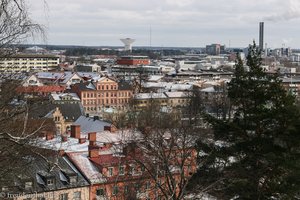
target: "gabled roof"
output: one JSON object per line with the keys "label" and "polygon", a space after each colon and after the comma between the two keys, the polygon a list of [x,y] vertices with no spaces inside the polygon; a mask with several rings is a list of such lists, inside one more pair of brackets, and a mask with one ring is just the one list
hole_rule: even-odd
{"label": "gabled roof", "polygon": [[83,80],[83,79],[77,72],[73,73],[68,72],[70,73],[65,72],[63,77],[62,77],[63,79],[64,80],[60,82],[63,84],[65,84],[75,76],[79,76],[77,77],[81,80]]}
{"label": "gabled roof", "polygon": [[81,171],[91,184],[98,183],[105,183],[106,181],[105,177],[101,174],[99,169],[90,161],[88,156],[88,152],[78,152],[74,153],[67,153],[67,154],[70,159],[79,170]]}
{"label": "gabled roof", "polygon": [[81,127],[81,131],[82,133],[99,132],[104,130],[104,126],[110,126],[111,124],[107,122],[91,118],[83,116],[81,116],[72,124],[76,125],[80,125]]}
{"label": "gabled roof", "polygon": [[118,89],[121,90],[132,90],[133,89],[131,84],[127,82],[123,81],[122,81],[118,83]]}
{"label": "gabled roof", "polygon": [[43,117],[51,118],[53,113],[57,107],[59,109],[63,116],[66,121],[75,121],[81,116],[84,114],[83,109],[80,103],[72,103],[74,104],[68,103],[60,104],[56,104],[46,103],[48,104],[44,104],[36,105],[34,109],[29,114],[31,118],[45,118]]}
{"label": "gabled roof", "polygon": [[[74,188],[88,186],[89,184],[88,182],[76,168],[68,159],[67,157],[53,156],[49,156],[51,157],[47,157],[48,161],[40,157],[34,157],[30,158],[30,162],[24,171],[22,171],[22,174],[15,173],[16,177],[14,183],[16,187],[13,188],[13,192],[28,193],[33,193],[37,192],[38,193],[52,191],[57,191],[55,190]],[[25,189],[24,184],[24,180],[25,182],[32,181],[33,183],[32,188]],[[77,177],[77,181],[74,183],[70,183],[70,177],[73,176]],[[53,184],[47,184],[47,179],[54,179]],[[53,164],[57,162],[57,166]],[[25,180],[23,177],[26,177]]]}
{"label": "gabled roof", "polygon": [[94,84],[95,83],[89,82],[84,82],[86,83],[81,82],[74,85],[74,87],[76,87],[81,91],[96,90],[96,88]]}

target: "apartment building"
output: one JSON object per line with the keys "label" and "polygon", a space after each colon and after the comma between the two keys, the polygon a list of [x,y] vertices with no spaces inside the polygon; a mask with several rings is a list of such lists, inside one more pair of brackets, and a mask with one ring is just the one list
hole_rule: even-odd
{"label": "apartment building", "polygon": [[[156,175],[154,180],[152,172],[153,163],[148,163],[150,160],[139,147],[130,142],[135,137],[134,141],[138,142],[140,138],[131,130],[116,130],[110,129],[110,132],[97,132],[88,133],[88,141],[78,145],[78,149],[83,149],[80,145],[88,148],[88,151],[84,151],[68,152],[67,155],[73,164],[81,171],[91,184],[89,196],[91,200],[98,199],[109,199],[113,200],[130,199],[140,199],[144,200],[155,199],[162,199],[163,196],[161,187],[167,187],[166,184],[167,180],[164,169],[159,164],[155,165]],[[183,169],[185,178],[189,178],[196,170],[196,151],[191,150],[189,155],[184,164]],[[172,176],[174,176],[174,180],[180,182],[181,171],[177,167],[178,161],[176,160],[181,158],[177,156],[172,166]],[[178,155],[182,152],[180,148],[169,154]],[[84,134],[80,135],[79,130],[76,138],[82,138]],[[148,171],[151,167],[151,173]]]}
{"label": "apartment building", "polygon": [[76,84],[72,86],[72,90],[78,95],[84,108],[86,114],[95,115],[99,115],[104,108],[109,108],[122,109],[126,108],[133,94],[131,86],[125,82],[118,82],[114,80],[107,77],[103,77],[95,82],[89,82]]}
{"label": "apartment building", "polygon": [[117,64],[120,65],[148,65],[150,64],[150,60],[149,57],[145,56],[135,56],[131,55],[129,56],[123,56],[117,59]]}
{"label": "apartment building", "polygon": [[135,94],[133,98],[134,100],[134,104],[136,108],[144,108],[150,105],[151,103],[155,103],[161,106],[165,106],[175,108],[184,107],[188,105],[189,101],[189,92],[164,92],[160,93],[141,93]]}
{"label": "apartment building", "polygon": [[[20,172],[16,172],[14,179],[11,184],[7,184],[3,185],[0,183],[2,190],[1,195],[1,199],[5,199],[22,200],[26,199],[39,200],[65,200],[69,199],[76,200],[89,199],[89,183],[83,176],[75,167],[66,157],[55,156],[47,157],[47,161],[41,157],[37,157],[35,158],[31,158],[31,162],[26,161],[27,165],[24,166],[24,171]],[[57,165],[50,166],[49,163],[56,161]]]}
{"label": "apartment building", "polygon": [[59,57],[58,57],[54,55],[32,54],[15,54],[17,55],[13,55],[5,57],[0,58],[0,72],[4,72],[13,73],[22,72],[41,71],[50,71],[54,70],[58,67],[59,63]]}

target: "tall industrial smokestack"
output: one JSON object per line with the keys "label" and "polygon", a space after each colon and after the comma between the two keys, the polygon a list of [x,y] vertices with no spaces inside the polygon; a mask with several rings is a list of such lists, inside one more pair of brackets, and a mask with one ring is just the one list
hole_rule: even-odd
{"label": "tall industrial smokestack", "polygon": [[264,22],[260,22],[259,25],[259,47],[261,51],[263,51],[264,45]]}

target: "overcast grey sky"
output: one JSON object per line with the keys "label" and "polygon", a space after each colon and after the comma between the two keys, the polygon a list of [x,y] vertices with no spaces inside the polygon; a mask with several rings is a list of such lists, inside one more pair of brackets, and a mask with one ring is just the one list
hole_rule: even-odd
{"label": "overcast grey sky", "polygon": [[[27,0],[31,17],[37,22],[43,24],[47,29],[47,39],[46,44],[87,45],[102,46],[100,45],[119,46],[123,45],[119,39],[128,37],[137,39],[133,46],[150,46],[150,26],[151,28],[151,41],[152,46],[201,47],[211,43],[219,43],[234,47],[246,47],[254,39],[258,42],[258,29],[260,20],[265,22],[265,41],[270,48],[281,47],[284,43],[286,47],[300,48],[300,0],[186,0],[74,0],[47,0],[47,6],[40,0]],[[41,41],[35,41],[37,44]]]}

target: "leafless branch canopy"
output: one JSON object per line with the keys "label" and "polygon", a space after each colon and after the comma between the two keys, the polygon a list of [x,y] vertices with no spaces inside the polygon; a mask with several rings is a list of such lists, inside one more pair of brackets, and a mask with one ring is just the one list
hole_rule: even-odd
{"label": "leafless branch canopy", "polygon": [[19,43],[27,38],[35,36],[37,33],[44,36],[43,27],[39,24],[33,22],[30,18],[28,14],[28,8],[27,8],[24,0],[1,0],[0,5],[0,48],[6,48],[10,47],[10,45]]}

